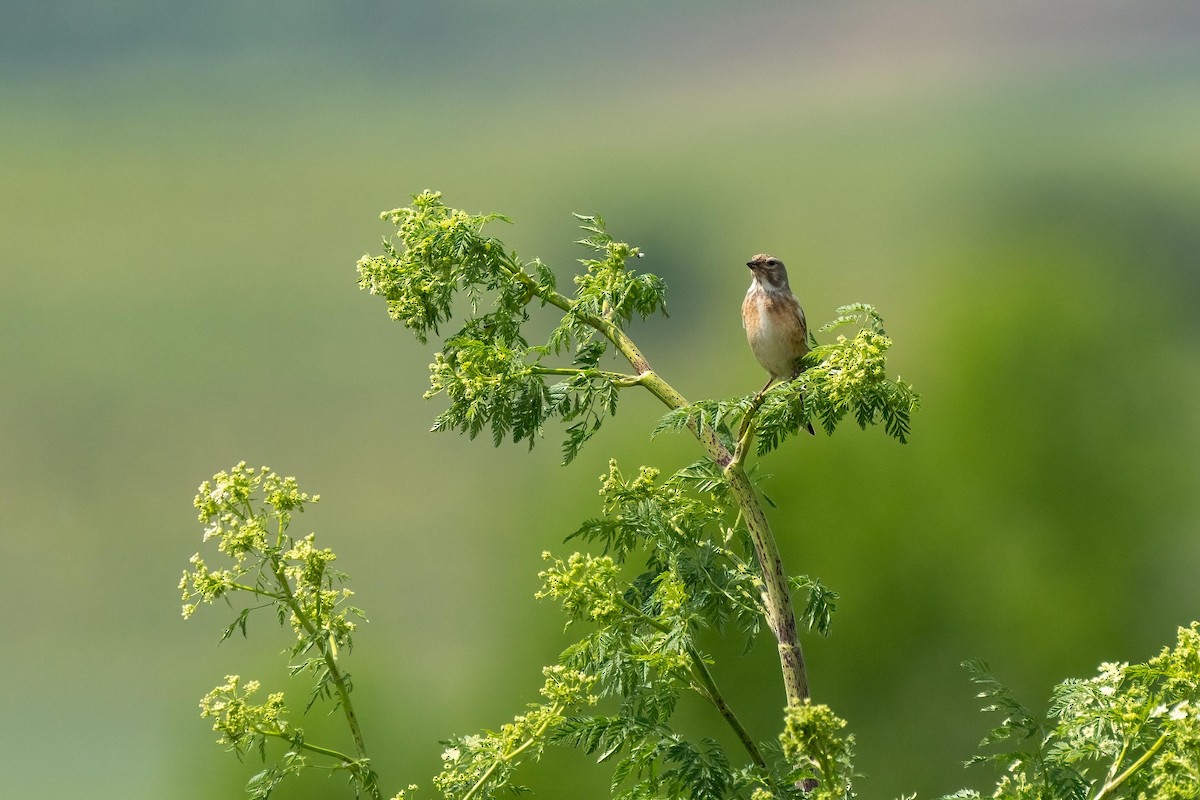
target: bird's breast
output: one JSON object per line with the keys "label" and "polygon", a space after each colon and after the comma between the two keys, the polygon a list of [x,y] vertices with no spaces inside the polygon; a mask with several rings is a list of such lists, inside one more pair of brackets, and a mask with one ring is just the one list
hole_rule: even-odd
{"label": "bird's breast", "polygon": [[790,378],[796,367],[796,360],[807,353],[807,334],[803,312],[793,295],[781,297],[763,290],[756,284],[748,291],[743,304],[743,321],[750,347],[759,363],[776,379]]}

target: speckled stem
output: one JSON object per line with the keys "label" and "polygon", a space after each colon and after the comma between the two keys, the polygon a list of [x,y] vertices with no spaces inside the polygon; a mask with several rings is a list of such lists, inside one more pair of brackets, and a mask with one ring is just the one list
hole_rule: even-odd
{"label": "speckled stem", "polygon": [[[803,653],[800,643],[786,574],[779,551],[760,499],[745,473],[740,457],[749,443],[746,435],[737,459],[710,427],[693,422],[688,425],[709,456],[721,467],[749,531],[761,570],[761,596],[767,623],[777,641],[787,705],[797,705],[809,697],[809,685]],[[631,364],[637,376],[637,382],[670,408],[675,409],[689,405],[686,399],[655,372],[634,342],[618,327],[606,318],[588,315],[581,318],[607,338]],[[528,275],[520,270],[520,275],[533,292],[549,303],[569,313],[575,313],[571,300],[557,292],[542,294]]]}

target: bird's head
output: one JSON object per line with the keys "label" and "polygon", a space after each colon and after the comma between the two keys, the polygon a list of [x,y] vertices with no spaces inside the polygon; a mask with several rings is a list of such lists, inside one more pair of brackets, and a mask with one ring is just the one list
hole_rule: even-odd
{"label": "bird's head", "polygon": [[751,271],[755,280],[768,290],[789,289],[786,269],[782,261],[766,253],[755,255],[746,265]]}

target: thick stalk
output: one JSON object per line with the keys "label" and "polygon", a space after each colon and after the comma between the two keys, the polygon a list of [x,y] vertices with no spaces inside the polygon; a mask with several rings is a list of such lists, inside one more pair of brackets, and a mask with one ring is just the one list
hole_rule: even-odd
{"label": "thick stalk", "polygon": [[[786,574],[778,548],[760,499],[742,468],[740,456],[735,463],[734,456],[711,428],[693,423],[691,429],[708,454],[723,470],[726,480],[746,522],[760,567],[763,584],[761,590],[763,605],[768,624],[777,641],[787,704],[797,705],[810,696],[806,667],[800,643]],[[671,409],[688,405],[686,399],[651,369],[645,358],[623,332],[609,324],[609,331],[604,331],[635,368],[641,372],[641,384]]]}
{"label": "thick stalk", "polygon": [[759,561],[763,581],[762,594],[768,624],[775,636],[782,668],[786,698],[788,706],[801,704],[810,694],[805,662],[800,643],[786,575],[780,554],[761,503],[742,467],[738,464],[725,467],[726,479],[741,509]]}

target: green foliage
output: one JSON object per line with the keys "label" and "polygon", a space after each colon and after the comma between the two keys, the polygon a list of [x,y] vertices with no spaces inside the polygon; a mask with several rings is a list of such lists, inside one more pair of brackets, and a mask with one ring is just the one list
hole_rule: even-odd
{"label": "green foliage", "polygon": [[702,400],[673,409],[662,416],[650,436],[655,437],[666,431],[681,431],[694,426],[706,427],[721,433],[728,445],[733,446],[731,429],[736,428],[739,422],[755,412],[755,396],[750,395],[729,400]]}
{"label": "green foliage", "polygon": [[833,343],[815,346],[803,361],[804,370],[798,378],[769,391],[763,400],[758,422],[757,452],[761,455],[775,449],[787,438],[799,432],[810,422],[818,421],[828,434],[848,415],[862,428],[881,422],[886,433],[905,443],[910,432],[911,415],[918,409],[919,397],[908,384],[887,378],[885,355],[893,342],[884,334],[881,317],[873,307],[862,303],[837,308],[838,317],[818,330],[823,333],[843,325],[856,323],[862,326],[852,338],[839,335]]}
{"label": "green foliage", "polygon": [[[458,430],[473,438],[487,428],[497,446],[506,438],[534,445],[547,421],[557,416],[567,425],[563,449],[565,463],[571,461],[607,418],[616,413],[619,388],[636,384],[639,378],[599,368],[611,342],[605,335],[636,315],[645,316],[665,310],[665,285],[658,277],[629,270],[627,261],[640,255],[637,248],[611,238],[599,217],[579,217],[589,236],[580,242],[602,256],[581,261],[586,270],[575,278],[576,293],[572,299],[556,292],[553,272],[538,260],[524,262],[499,241],[481,234],[485,224],[506,218],[498,214],[472,215],[446,207],[435,191],[415,195],[412,207],[385,212],[382,217],[397,226],[395,241],[384,239],[384,255],[363,257],[358,263],[359,287],[386,299],[389,315],[413,330],[421,343],[454,317],[457,296],[466,294],[467,310],[461,329],[447,337],[431,365],[431,385],[426,398],[445,393],[451,405],[435,419],[433,430]],[[564,313],[544,345],[530,346],[521,327],[529,318],[528,306],[535,297]],[[570,367],[546,367],[543,358],[566,351],[573,353]]]}
{"label": "green foliage", "polygon": [[294,478],[280,476],[264,467],[257,470],[240,463],[227,472],[221,471],[200,486],[194,502],[204,527],[203,541],[215,541],[228,566],[212,570],[198,552],[190,560],[193,569],[184,572],[179,585],[184,602],[183,617],[190,618],[200,605],[242,594],[252,599],[223,631],[222,641],[238,630],[245,636],[252,611],[273,608],[279,625],[290,627],[297,640],[288,652],[294,660],[289,669],[292,674],[308,673],[314,682],[305,710],[321,699],[331,699],[347,718],[358,754],[351,756],[306,742],[303,730],[287,724],[283,693],[272,693],[264,705],[252,705],[247,700],[261,685],[254,680],[239,689],[240,677],[232,676],[201,700],[202,717],[212,718],[221,743],[241,757],[254,750],[266,761],[266,739],[275,737],[289,745],[280,760],[252,778],[246,788],[253,798],[266,798],[285,777],[311,765],[304,753],[319,754],[336,768],[346,770],[356,792],[378,797],[376,778],[370,767],[350,701],[351,678],[337,663],[340,650],[350,651],[360,609],[346,603],[353,593],[338,586],[346,577],[329,566],[337,558],[331,550],[316,548],[314,533],[298,539],[287,534],[293,515],[320,498],[300,491]]}
{"label": "green foliage", "polygon": [[252,705],[248,699],[260,689],[259,681],[251,681],[241,688],[239,675],[229,675],[224,684],[215,688],[200,700],[201,717],[214,719],[213,729],[219,733],[218,744],[224,744],[240,758],[254,751],[266,762],[266,741],[268,737],[276,737],[290,742],[294,745],[276,762],[251,778],[245,787],[252,798],[267,798],[283,779],[302,770],[308,764],[301,750],[303,743],[303,732],[291,729],[283,718],[286,711],[283,693],[272,693],[264,704]]}
{"label": "green foliage", "polygon": [[[564,560],[545,554],[551,565],[540,574],[544,585],[537,597],[558,600],[571,622],[589,625],[589,631],[562,654],[562,663],[595,676],[597,694],[605,700],[603,713],[572,717],[554,734],[553,741],[595,754],[599,762],[613,762],[613,795],[622,798],[659,797],[721,798],[756,788],[781,798],[795,795],[795,767],[781,760],[771,764],[763,754],[771,749],[752,741],[726,703],[707,668],[710,660],[698,643],[708,633],[719,633],[732,623],[751,638],[759,632],[763,616],[758,577],[744,527],[720,498],[695,493],[707,483],[690,467],[662,481],[656,469],[644,467],[627,479],[613,461],[601,481],[604,516],[586,522],[571,536],[601,546],[603,556],[574,553]],[[728,754],[714,740],[689,741],[671,727],[671,716],[684,695],[694,695],[711,704],[742,740],[749,762],[735,769]],[[802,619],[827,634],[834,593],[805,577],[796,582],[808,591],[810,603]],[[826,747],[838,746],[822,732],[811,739]],[[633,564],[641,571],[626,579]]]}
{"label": "green foliage", "polygon": [[719,401],[704,400],[672,410],[662,417],[652,435],[693,425],[706,425],[729,436],[738,428],[757,436],[756,452],[760,456],[778,448],[784,441],[816,421],[831,435],[841,421],[850,415],[862,429],[881,422],[886,433],[906,444],[911,428],[911,416],[919,408],[919,396],[907,383],[887,378],[885,353],[893,344],[883,331],[882,318],[872,306],[860,303],[837,308],[838,317],[820,329],[822,333],[844,325],[858,324],[860,328],[852,338],[838,336],[834,342],[814,347],[801,363],[805,370],[792,381],[775,384],[766,393]]}
{"label": "green foliage", "polygon": [[[1055,688],[1047,718],[1039,718],[1019,703],[988,672],[983,662],[967,663],[975,681],[983,687],[980,697],[988,701],[983,710],[1003,714],[1003,721],[984,738],[980,747],[992,751],[997,744],[1007,748],[976,757],[971,763],[994,762],[1006,770],[991,797],[1008,800],[1137,798],[1141,800],[1181,800],[1200,797],[1200,622],[1178,630],[1176,644],[1143,664],[1102,664],[1095,678],[1065,681]],[[980,798],[979,792],[965,791],[947,797]]]}
{"label": "green foliage", "polygon": [[[413,197],[413,206],[385,212],[380,216],[398,227],[399,249],[390,240],[384,239],[385,256],[361,258],[358,265],[360,286],[386,299],[389,315],[411,329],[421,342],[426,342],[429,331],[438,332],[438,326],[452,318],[455,294],[465,290],[471,299],[471,312],[477,311],[480,294],[486,290],[497,292],[496,311],[489,321],[493,327],[492,335],[502,341],[517,341],[519,321],[525,318],[524,305],[529,301],[525,288],[512,281],[509,276],[523,267],[515,254],[507,252],[501,242],[481,235],[482,228],[491,221],[508,219],[496,214],[475,215],[447,208],[440,202],[440,193],[426,192]],[[539,276],[553,286],[553,278],[544,272]]]}
{"label": "green foliage", "polygon": [[748,544],[744,527],[735,523],[726,500],[712,494],[705,496],[696,493],[690,471],[682,470],[661,483],[658,469],[642,467],[635,478],[626,480],[613,460],[601,484],[604,517],[587,520],[571,537],[597,544],[620,565],[640,554],[642,572],[629,583],[643,595],[663,582],[681,587],[688,600],[686,617],[698,619],[720,631],[731,620],[749,634],[757,633],[762,617],[756,571],[747,560]]}
{"label": "green foliage", "polygon": [[[919,398],[910,385],[886,378],[885,353],[893,343],[883,330],[882,319],[871,305],[859,303],[837,308],[839,317],[819,330],[824,332],[845,324],[859,323],[863,327],[850,339],[839,335],[834,343],[817,346],[805,359],[807,367],[798,386],[813,414],[829,433],[849,413],[862,428],[880,421],[889,435],[906,443],[910,428],[911,414],[918,409]],[[771,414],[770,409],[764,409],[764,429]],[[760,446],[760,452],[770,449]]]}
{"label": "green foliage", "polygon": [[827,588],[818,580],[805,575],[792,577],[790,582],[793,592],[806,598],[800,621],[808,629],[827,637],[831,632],[832,615],[836,608],[836,604],[839,594]]}
{"label": "green foliage", "polygon": [[[645,318],[659,312],[666,313],[665,282],[653,274],[636,274],[626,267],[626,260],[643,255],[637,248],[614,240],[607,231],[603,219],[598,216],[576,215],[582,229],[591,235],[576,242],[599,253],[604,258],[581,260],[587,271],[574,278],[578,288],[575,319],[606,318],[619,325],[629,322],[635,315]],[[596,332],[573,325],[570,331],[572,338],[593,338]]]}

